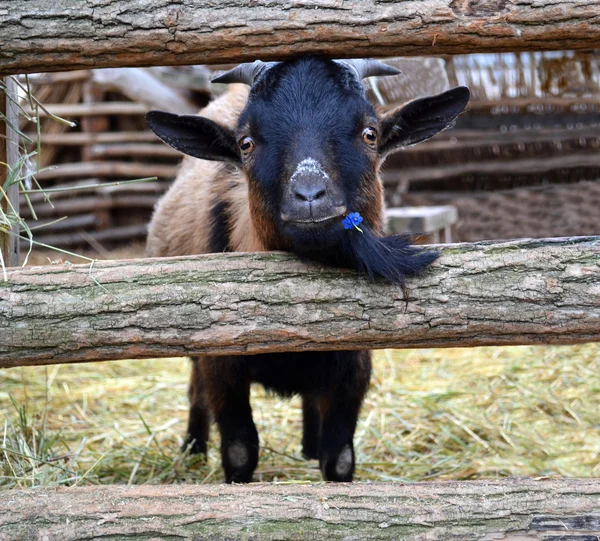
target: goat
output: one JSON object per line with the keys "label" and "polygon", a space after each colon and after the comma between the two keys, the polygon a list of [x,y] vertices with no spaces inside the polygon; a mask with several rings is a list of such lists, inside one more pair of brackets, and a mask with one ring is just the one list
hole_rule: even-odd
{"label": "goat", "polygon": [[[361,81],[366,76],[399,74],[398,70],[374,60],[330,60],[314,57],[302,57],[291,61],[243,64],[218,77],[215,82],[232,83],[228,92],[208,105],[199,115],[180,116],[158,111],[149,112],[146,118],[153,131],[165,142],[186,154],[176,181],[157,206],[149,227],[147,250],[148,256],[176,256],[211,252],[285,250],[324,263],[357,269],[403,286],[406,276],[418,273],[436,258],[438,253],[411,246],[407,237],[383,235],[383,189],[378,170],[387,154],[429,138],[452,124],[469,100],[469,90],[462,86],[441,94],[416,100],[385,114],[378,114],[366,97]],[[221,436],[221,454],[226,482],[250,482],[258,460],[259,443],[249,400],[250,383],[256,382],[284,396],[302,395],[303,425],[302,451],[305,457],[318,460],[325,481],[352,481],[355,467],[353,441],[358,415],[370,381],[371,363],[369,351],[332,351],[193,358],[189,396],[191,404],[186,442],[194,453],[206,453],[211,415],[215,419]]]}

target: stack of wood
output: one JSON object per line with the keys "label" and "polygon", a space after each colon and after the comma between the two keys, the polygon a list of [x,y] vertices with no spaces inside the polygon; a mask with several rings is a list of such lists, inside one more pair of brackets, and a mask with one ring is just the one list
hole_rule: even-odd
{"label": "stack of wood", "polygon": [[[600,56],[592,53],[504,54],[469,55],[443,59],[449,85],[465,84],[472,89],[472,99],[468,109],[459,119],[455,127],[426,142],[395,155],[388,160],[385,178],[387,199],[390,206],[452,205],[458,209],[458,219],[453,236],[455,240],[467,241],[529,237],[543,237],[597,234],[600,203],[600,103]],[[407,100],[399,85],[395,95],[392,78],[387,78],[389,93],[385,98],[386,109]]]}
{"label": "stack of wood", "polygon": [[[172,68],[88,70],[29,76],[32,92],[48,112],[76,123],[76,128],[49,118],[46,112],[40,109],[41,141],[40,163],[42,170],[35,177],[40,186],[51,191],[46,193],[35,193],[29,197],[38,220],[34,220],[30,206],[23,199],[20,211],[30,227],[36,227],[35,241],[62,248],[88,244],[100,251],[117,243],[144,238],[153,207],[174,178],[181,155],[161,142],[147,127],[143,117],[149,109],[156,108],[182,114],[194,113],[209,100],[207,69],[199,67],[179,69],[176,78]],[[72,191],[66,189],[148,177],[158,177],[156,181]],[[23,118],[21,127],[33,141],[37,141],[34,125]],[[164,84],[163,79],[174,80],[174,86],[185,80],[186,90]],[[34,114],[24,106],[26,114]]]}

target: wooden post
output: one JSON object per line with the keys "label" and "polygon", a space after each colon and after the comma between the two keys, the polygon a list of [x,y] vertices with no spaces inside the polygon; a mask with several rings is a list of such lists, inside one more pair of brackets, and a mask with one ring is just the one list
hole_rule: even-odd
{"label": "wooden post", "polygon": [[[0,90],[0,112],[6,116],[7,122],[0,120],[0,184],[3,188],[6,195],[0,194],[0,204],[4,213],[12,213],[11,205],[16,213],[19,209],[19,184],[14,184],[8,188],[4,185],[8,177],[10,169],[16,166],[19,160],[18,134],[8,125],[18,126],[18,109],[15,102],[17,98],[16,85],[12,78],[7,77],[3,79],[6,91]],[[17,236],[19,226],[13,225],[13,235],[0,231],[0,248],[5,266],[13,267],[19,265],[19,244]]]}

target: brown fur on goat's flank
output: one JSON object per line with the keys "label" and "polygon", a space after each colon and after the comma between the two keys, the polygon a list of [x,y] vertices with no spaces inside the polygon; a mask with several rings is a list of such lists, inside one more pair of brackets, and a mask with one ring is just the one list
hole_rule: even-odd
{"label": "brown fur on goat's flank", "polygon": [[[243,173],[222,163],[185,156],[180,167],[178,176],[163,198],[159,201],[149,226],[146,250],[146,255],[152,257],[178,256],[209,253],[210,221],[211,206],[216,202],[224,202],[228,207],[230,230],[230,243],[233,251],[264,251],[268,248],[262,243],[250,215],[248,188],[247,181]],[[245,84],[230,85],[226,93],[212,102],[200,112],[201,115],[233,130],[235,129],[238,117],[247,102],[249,90]]]}

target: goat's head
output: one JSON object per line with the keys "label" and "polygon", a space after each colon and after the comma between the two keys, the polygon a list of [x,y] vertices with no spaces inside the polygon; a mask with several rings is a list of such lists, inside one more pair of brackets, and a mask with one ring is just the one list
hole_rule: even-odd
{"label": "goat's head", "polygon": [[[435,258],[435,254],[418,252],[396,237],[381,238],[383,195],[378,173],[385,156],[401,148],[427,139],[451,125],[468,102],[469,90],[461,86],[436,96],[419,99],[382,115],[378,114],[365,95],[361,79],[368,76],[397,74],[398,70],[374,60],[329,60],[304,56],[291,62],[242,64],[214,80],[227,83],[241,82],[251,85],[249,99],[234,131],[200,116],[181,116],[155,111],[148,112],[147,119],[154,132],[174,148],[198,158],[228,162],[243,170],[248,180],[251,213],[267,245],[283,248],[362,269],[398,282],[407,274],[417,271]],[[344,230],[343,217],[352,211],[363,215],[362,232]],[[392,257],[392,252],[398,252],[401,262]]]}

